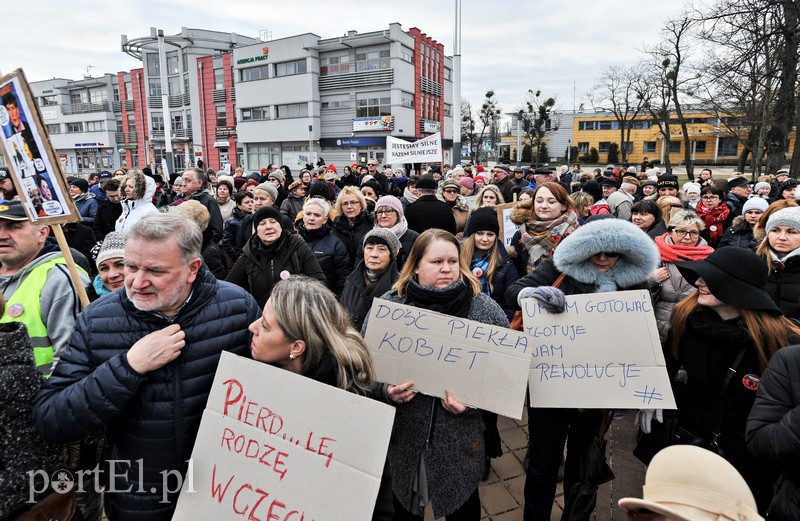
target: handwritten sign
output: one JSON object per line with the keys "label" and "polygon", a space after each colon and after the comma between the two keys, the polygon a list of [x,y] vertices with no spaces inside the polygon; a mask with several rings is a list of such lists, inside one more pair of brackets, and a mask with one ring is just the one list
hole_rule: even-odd
{"label": "handwritten sign", "polygon": [[193,479],[185,481],[173,520],[213,519],[218,520],[263,519],[371,520],[395,415],[392,407],[271,366],[223,352],[192,455]]}
{"label": "handwritten sign", "polygon": [[566,296],[567,306],[565,313],[550,314],[533,299],[522,300],[523,328],[530,338],[532,357],[529,382],[531,407],[548,407],[644,409],[656,408],[676,409],[649,294],[646,290],[586,294]]}
{"label": "handwritten sign", "polygon": [[365,340],[371,351],[379,382],[400,383],[413,379],[415,390],[433,396],[444,397],[445,389],[450,389],[456,399],[462,403],[517,419],[521,418],[531,356],[530,339],[521,332],[468,320],[383,300],[375,299],[369,314]]}
{"label": "handwritten sign", "polygon": [[499,205],[495,207],[497,213],[500,233],[498,239],[507,249],[510,245],[514,235],[518,229],[518,225],[517,225],[511,221],[511,213],[516,203],[506,203],[508,204]]}

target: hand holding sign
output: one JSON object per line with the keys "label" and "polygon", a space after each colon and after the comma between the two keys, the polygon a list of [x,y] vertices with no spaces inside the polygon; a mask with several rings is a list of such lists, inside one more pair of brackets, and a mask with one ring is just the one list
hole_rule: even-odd
{"label": "hand holding sign", "polygon": [[387,394],[390,400],[391,401],[396,404],[405,403],[411,400],[417,393],[410,388],[414,385],[414,381],[408,381],[399,385],[388,385],[387,390]]}

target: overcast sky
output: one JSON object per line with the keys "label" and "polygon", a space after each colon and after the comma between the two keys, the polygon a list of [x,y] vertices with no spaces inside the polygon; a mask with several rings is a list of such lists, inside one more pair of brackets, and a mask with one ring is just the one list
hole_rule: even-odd
{"label": "overcast sky", "polygon": [[[5,74],[21,66],[30,82],[57,77],[79,80],[90,65],[93,76],[139,68],[139,62],[120,51],[120,34],[132,38],[148,36],[151,25],[164,30],[166,34],[178,34],[182,26],[222,31],[257,37],[262,29],[270,31],[273,39],[309,32],[328,38],[338,36],[349,30],[364,32],[386,29],[391,22],[399,22],[405,30],[415,26],[444,45],[446,55],[453,55],[454,0],[415,0],[359,2],[308,0],[275,1],[237,0],[226,2],[207,0],[142,0],[126,1],[105,0],[27,0],[13,16],[0,19],[3,49],[0,55],[0,72]],[[582,102],[602,71],[610,65],[631,65],[640,59],[640,49],[660,41],[663,22],[681,11],[681,0],[645,3],[638,0],[526,0],[503,1],[462,0],[462,97],[480,107],[485,91],[493,89],[503,112],[513,112],[521,107],[527,89],[541,89],[544,96],[556,96],[558,109],[570,110]]]}

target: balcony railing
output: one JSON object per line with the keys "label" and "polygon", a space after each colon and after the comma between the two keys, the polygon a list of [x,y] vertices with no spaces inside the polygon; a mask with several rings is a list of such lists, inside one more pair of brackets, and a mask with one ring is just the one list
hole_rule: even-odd
{"label": "balcony railing", "polygon": [[392,84],[393,82],[393,69],[385,69],[381,70],[358,72],[347,74],[320,76],[319,81],[319,90],[325,90],[343,88],[365,87]]}
{"label": "balcony railing", "polygon": [[109,104],[106,100],[100,103],[81,103],[61,105],[61,111],[63,115],[67,115],[109,111]]}
{"label": "balcony railing", "polygon": [[119,101],[113,101],[112,104],[112,108],[113,112],[118,113],[122,111],[122,103]]}
{"label": "balcony railing", "polygon": [[126,111],[133,111],[134,109],[134,101],[132,100],[126,100],[124,103],[124,107]]}
{"label": "balcony railing", "polygon": [[[192,131],[189,129],[180,129],[178,130],[172,130],[172,140],[181,141],[192,140]],[[151,139],[158,141],[163,141],[165,138],[165,134],[164,130],[151,130],[150,135]]]}
{"label": "balcony railing", "polygon": [[225,102],[226,100],[226,91],[223,89],[212,90],[212,101],[215,102]]}

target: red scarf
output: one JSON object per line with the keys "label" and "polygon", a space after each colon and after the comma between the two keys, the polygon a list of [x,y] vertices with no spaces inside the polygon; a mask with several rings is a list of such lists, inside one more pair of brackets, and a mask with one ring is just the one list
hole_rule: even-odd
{"label": "red scarf", "polygon": [[668,242],[669,232],[655,238],[655,243],[659,250],[662,262],[674,263],[678,262],[698,260],[703,260],[715,250],[711,247],[706,245],[687,246]]}
{"label": "red scarf", "polygon": [[705,206],[702,201],[696,206],[696,212],[703,221],[708,231],[708,243],[714,247],[724,235],[724,222],[728,217],[730,210],[724,202],[712,209]]}

